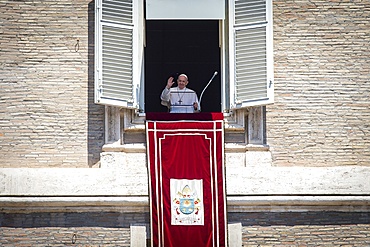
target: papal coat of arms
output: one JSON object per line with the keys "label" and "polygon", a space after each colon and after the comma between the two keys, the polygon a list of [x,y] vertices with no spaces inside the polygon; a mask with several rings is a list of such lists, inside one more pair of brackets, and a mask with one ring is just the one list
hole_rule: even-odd
{"label": "papal coat of arms", "polygon": [[171,225],[203,225],[204,221],[203,202],[202,180],[171,179]]}

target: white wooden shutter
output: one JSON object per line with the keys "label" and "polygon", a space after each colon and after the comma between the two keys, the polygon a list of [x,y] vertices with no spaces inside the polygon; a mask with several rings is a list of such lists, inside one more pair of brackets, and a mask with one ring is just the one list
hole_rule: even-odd
{"label": "white wooden shutter", "polygon": [[97,0],[96,5],[95,18],[96,22],[95,31],[96,32],[95,39],[95,102],[102,104],[126,107],[137,107],[137,96],[135,94],[140,84],[138,76],[139,71],[136,71],[134,67],[138,52],[134,45],[138,38],[139,22],[135,21],[138,5],[135,0]]}
{"label": "white wooden shutter", "polygon": [[230,96],[231,108],[237,108],[260,105],[269,104],[273,103],[273,85],[272,34],[272,0],[229,0],[229,17],[230,31],[229,35],[230,41],[229,47],[230,53]]}

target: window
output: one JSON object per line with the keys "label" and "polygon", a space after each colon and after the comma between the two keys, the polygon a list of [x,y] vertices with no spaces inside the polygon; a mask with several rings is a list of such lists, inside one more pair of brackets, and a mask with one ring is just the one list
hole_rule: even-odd
{"label": "window", "polygon": [[271,1],[247,1],[229,0],[229,34],[230,44],[229,48],[230,54],[230,88],[234,89],[234,93],[230,93],[230,108],[238,108],[273,103],[273,71],[272,48],[272,10]]}
{"label": "window", "polygon": [[[272,0],[263,1],[259,0],[228,0],[226,7],[228,11],[228,19],[219,20],[220,68],[220,78],[221,110],[226,111],[234,109],[273,103],[273,71],[272,48]],[[145,28],[144,1],[128,0],[96,0],[96,33],[95,56],[96,61],[95,80],[95,103],[124,107],[145,111],[145,68],[144,64]],[[158,87],[163,88],[166,81],[160,81]]]}

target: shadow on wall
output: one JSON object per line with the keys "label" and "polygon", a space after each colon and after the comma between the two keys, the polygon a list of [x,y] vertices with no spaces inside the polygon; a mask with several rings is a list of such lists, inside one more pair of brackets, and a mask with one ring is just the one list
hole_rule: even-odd
{"label": "shadow on wall", "polygon": [[100,158],[100,153],[104,144],[104,113],[105,109],[103,105],[98,105],[94,103],[94,74],[95,58],[94,54],[95,44],[95,8],[94,1],[91,1],[88,5],[88,130],[87,134],[88,146],[88,167],[98,166]]}
{"label": "shadow on wall", "polygon": [[3,227],[24,228],[47,227],[96,227],[119,228],[129,228],[133,224],[144,224],[149,223],[149,213],[130,213],[108,212],[82,212],[80,213],[74,212],[68,213],[30,213],[26,214],[20,213],[0,213],[0,226]]}
{"label": "shadow on wall", "polygon": [[313,211],[309,212],[260,212],[238,213],[228,213],[228,222],[241,222],[242,225],[249,226],[257,225],[261,226],[284,225],[284,226],[307,225],[340,225],[363,224],[369,224],[370,220],[370,212],[348,212],[326,211]]}

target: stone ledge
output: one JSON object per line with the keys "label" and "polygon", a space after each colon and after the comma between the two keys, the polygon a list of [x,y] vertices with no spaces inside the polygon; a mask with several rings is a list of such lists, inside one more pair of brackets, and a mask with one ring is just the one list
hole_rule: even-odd
{"label": "stone ledge", "polygon": [[[137,113],[134,113],[129,123],[126,124],[125,130],[133,130],[144,131],[145,129],[146,114],[145,113],[141,113],[135,112]],[[226,130],[233,131],[243,131],[245,130],[244,126],[235,119],[237,117],[233,114],[227,113],[223,113],[224,117],[224,125]],[[133,114],[132,113],[128,113],[131,114]],[[244,116],[243,113],[242,116]]]}
{"label": "stone ledge", "polygon": [[0,212],[24,213],[27,212],[99,212],[108,211],[131,212],[145,212],[149,211],[148,196],[138,197],[72,197],[35,197],[0,197]]}
{"label": "stone ledge", "polygon": [[[149,199],[147,196],[125,197],[117,196],[119,197],[0,197],[0,212],[7,213],[47,212],[99,212],[108,211],[131,212],[149,212]],[[317,211],[331,211],[354,212],[370,212],[370,196],[305,196],[227,196],[227,212],[294,212]]]}
{"label": "stone ledge", "polygon": [[353,212],[366,212],[370,211],[370,196],[366,195],[355,196],[353,195],[345,195],[341,196],[335,195],[312,196],[308,195],[302,195],[300,196],[229,196],[227,202],[228,212],[292,212],[319,211],[330,211]]}
{"label": "stone ledge", "polygon": [[257,151],[269,151],[269,145],[247,144],[241,144],[229,143],[225,143],[225,152],[238,152]]}
{"label": "stone ledge", "polygon": [[[122,144],[124,145],[116,144],[105,144],[102,149],[103,152],[116,152],[137,153],[146,153],[146,143],[134,143],[132,144]],[[269,151],[269,146],[267,145],[245,144],[225,143],[225,151],[228,152],[238,152],[257,151]]]}
{"label": "stone ledge", "polygon": [[121,145],[117,144],[107,144],[102,147],[102,151],[105,152],[117,152],[136,153],[146,153],[146,144],[144,143],[135,143],[133,144],[125,144]]}
{"label": "stone ledge", "polygon": [[[55,196],[144,196],[148,195],[148,172],[144,154],[124,154],[110,157],[112,153],[107,153],[104,158],[119,162],[121,168],[103,168],[99,169],[85,168],[4,168],[0,169],[0,196],[44,196],[48,197]],[[227,196],[292,195],[370,195],[370,168],[353,166],[349,167],[271,167],[261,157],[261,163],[238,167],[226,165],[225,170]],[[229,158],[230,162],[234,160]]]}

